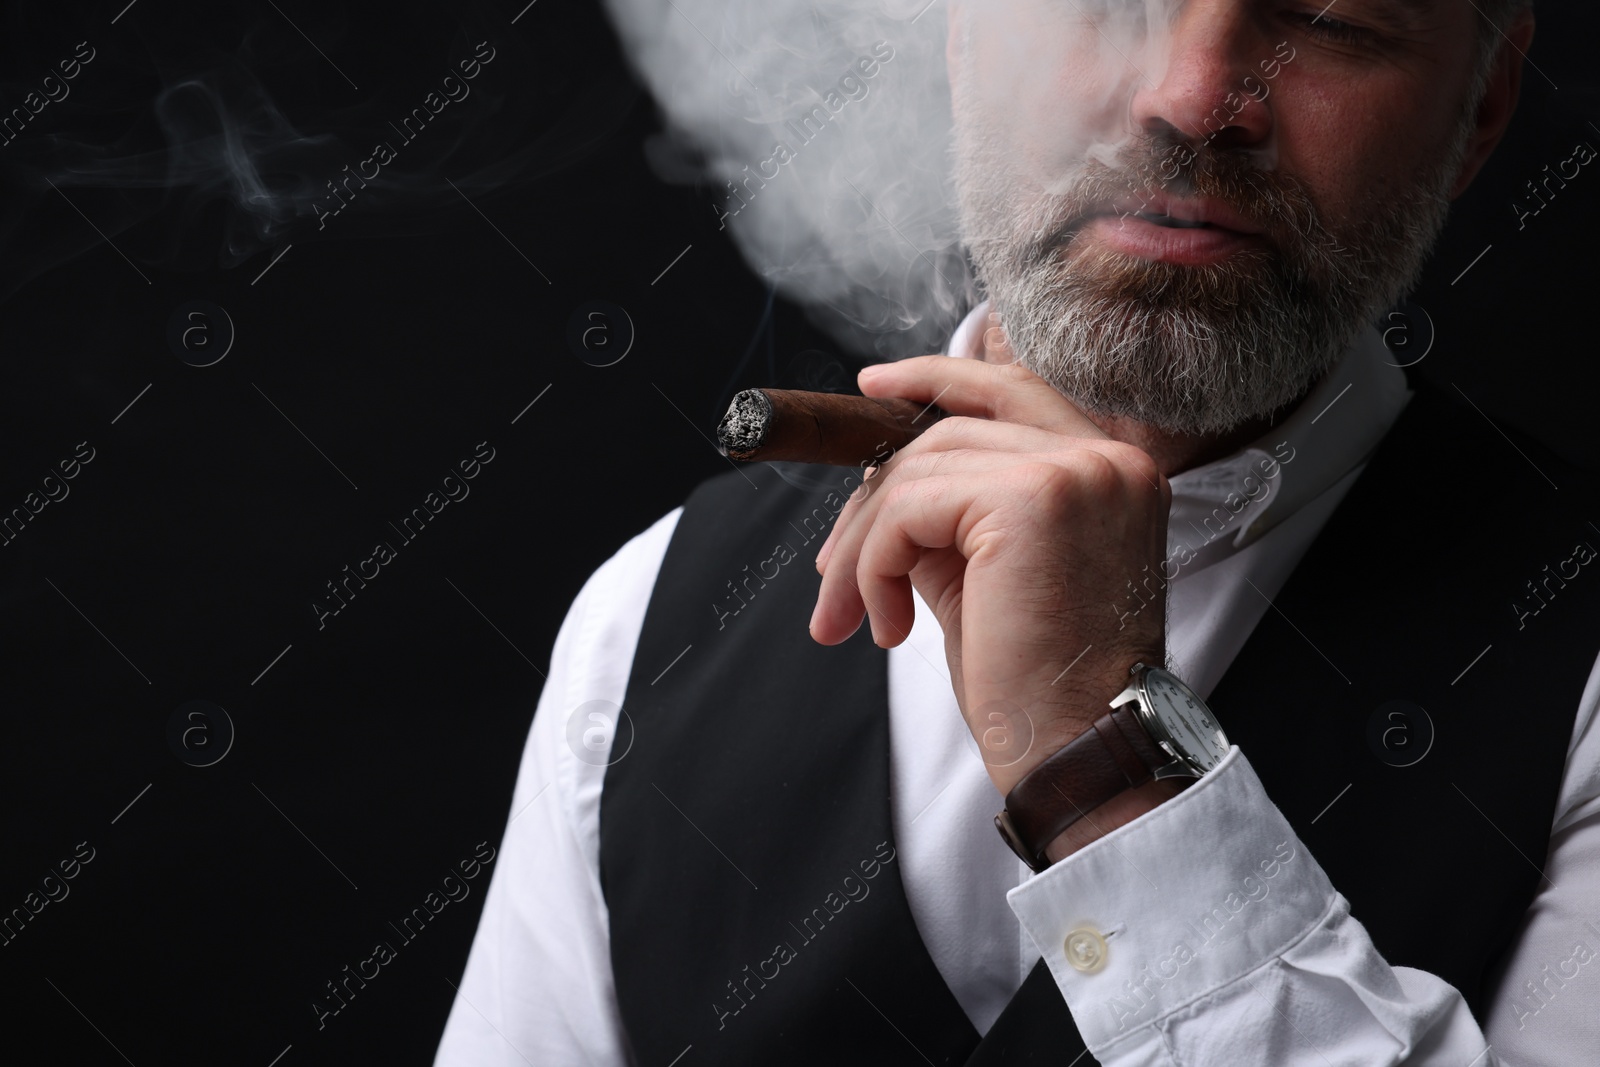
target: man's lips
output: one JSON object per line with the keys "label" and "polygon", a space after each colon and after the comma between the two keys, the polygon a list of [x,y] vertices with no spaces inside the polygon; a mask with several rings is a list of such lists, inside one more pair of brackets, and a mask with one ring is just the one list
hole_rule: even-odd
{"label": "man's lips", "polygon": [[1131,196],[1094,207],[1074,221],[1072,228],[1076,231],[1093,218],[1136,216],[1154,224],[1178,228],[1214,228],[1244,235],[1262,234],[1264,229],[1227,204],[1214,198],[1179,198],[1160,193],[1153,193],[1143,196]]}
{"label": "man's lips", "polygon": [[1052,244],[1058,247],[1074,240],[1083,231],[1093,229],[1096,240],[1136,258],[1189,266],[1217,264],[1239,252],[1268,246],[1264,229],[1219,199],[1203,197],[1185,198],[1162,193],[1149,193],[1095,204],[1063,230]]}

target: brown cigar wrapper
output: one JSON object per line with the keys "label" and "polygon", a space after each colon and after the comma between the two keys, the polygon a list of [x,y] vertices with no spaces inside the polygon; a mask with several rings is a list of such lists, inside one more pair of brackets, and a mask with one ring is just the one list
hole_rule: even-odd
{"label": "brown cigar wrapper", "polygon": [[922,402],[899,398],[873,398],[850,395],[764,388],[752,391],[764,394],[772,410],[764,434],[756,447],[741,449],[730,447],[719,425],[719,447],[732,459],[746,462],[783,461],[851,466],[882,463],[949,413]]}

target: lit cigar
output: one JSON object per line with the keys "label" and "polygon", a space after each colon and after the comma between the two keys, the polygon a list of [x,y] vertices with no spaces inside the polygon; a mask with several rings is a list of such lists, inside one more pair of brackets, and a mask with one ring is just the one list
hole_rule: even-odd
{"label": "lit cigar", "polygon": [[726,456],[744,462],[785,461],[851,466],[882,461],[912,441],[948,413],[932,405],[901,398],[877,398],[784,389],[749,389],[736,394],[717,428],[718,449]]}

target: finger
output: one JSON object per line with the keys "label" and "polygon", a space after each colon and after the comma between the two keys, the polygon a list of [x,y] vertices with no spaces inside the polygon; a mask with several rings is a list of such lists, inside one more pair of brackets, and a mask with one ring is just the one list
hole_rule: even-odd
{"label": "finger", "polygon": [[1165,485],[1165,480],[1153,458],[1137,446],[1111,438],[1098,430],[1093,435],[1081,436],[1025,425],[955,415],[941,420],[886,462],[885,467],[891,471],[896,460],[925,451],[940,450],[996,450],[1043,455],[1059,454],[1076,449],[1086,449],[1100,453],[1138,473],[1152,486]]}
{"label": "finger", "polygon": [[958,416],[944,419],[881,465],[849,499],[816,557],[816,570],[824,573],[841,533],[855,526],[872,507],[883,486],[896,479],[898,471],[914,468],[918,477],[930,473],[927,456],[946,452],[981,451],[1011,454],[1014,463],[1019,455],[1030,454],[1041,456],[1057,455],[1078,447],[1099,451],[1141,473],[1147,482],[1166,491],[1166,482],[1149,456],[1137,447],[1105,437],[1085,439],[1018,424]]}
{"label": "finger", "polygon": [[996,364],[937,355],[911,358],[867,366],[858,375],[858,384],[865,396],[898,396],[937,406],[949,413],[1022,424],[1079,437],[1102,438],[1109,436],[1053,386],[1020,363]]}
{"label": "finger", "polygon": [[[911,458],[894,485],[886,484],[858,504],[852,520],[848,525],[842,512],[830,536],[831,553],[824,560],[823,578],[810,632],[822,644],[835,644],[848,638],[857,630],[868,605],[857,582],[857,563],[861,546],[877,523],[879,508],[906,490],[902,487],[957,474],[969,474],[993,479],[997,473],[1016,466],[1021,458],[1012,452],[941,452]],[[906,618],[905,614],[895,614],[894,619]]]}
{"label": "finger", "polygon": [[946,586],[964,572],[968,554],[974,550],[976,527],[999,510],[1016,507],[1036,465],[1019,465],[1013,456],[1002,474],[977,463],[966,470],[904,482],[885,494],[878,513],[862,541],[853,570],[855,586],[864,603],[875,642],[887,649],[907,637],[914,619],[911,574],[930,558],[944,554],[960,562],[953,570],[935,566],[936,581],[922,592],[932,606],[947,590]]}
{"label": "finger", "polygon": [[[942,621],[958,619],[962,625],[963,696],[974,707],[1032,673],[1041,693],[1057,672],[1058,643],[1075,645],[1081,622],[1100,603],[1113,604],[1119,583],[1143,561],[1160,559],[1165,547],[1164,525],[1156,520],[1148,489],[1096,453],[1084,449],[1050,460],[1015,463],[1002,472],[967,471],[905,483],[888,492],[855,560],[853,577],[867,608],[875,642],[892,648],[912,629],[912,585]],[[1108,523],[1106,534],[1120,563],[1066,533],[1081,520]]]}
{"label": "finger", "polygon": [[[909,633],[914,622],[915,607],[909,575],[928,554],[953,548],[958,538],[958,529],[971,504],[971,498],[983,482],[993,480],[986,474],[966,474],[908,482],[887,500],[862,542],[854,571],[856,585],[865,606],[874,641],[885,649],[897,646]],[[966,562],[958,558],[961,569]]]}
{"label": "finger", "polygon": [[[1063,439],[1059,436],[1028,427],[958,417],[945,420],[881,464],[868,470],[861,485],[851,493],[816,557],[815,566],[823,574],[839,537],[869,515],[882,488],[894,477],[921,477],[932,473],[941,461],[934,457],[970,448],[1015,454],[1031,451],[1047,451],[1059,447]],[[956,423],[964,424],[970,432],[958,433]]]}

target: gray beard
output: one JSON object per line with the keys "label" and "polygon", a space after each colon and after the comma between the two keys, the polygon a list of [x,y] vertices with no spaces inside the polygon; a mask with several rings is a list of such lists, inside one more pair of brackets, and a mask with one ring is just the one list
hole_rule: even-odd
{"label": "gray beard", "polygon": [[[1271,414],[1305,395],[1335,364],[1361,329],[1413,288],[1448,213],[1450,191],[1473,127],[1469,109],[1439,163],[1403,188],[1375,197],[1371,214],[1336,231],[1326,225],[1302,185],[1286,175],[1256,167],[1245,153],[1203,147],[1188,166],[1176,167],[1173,140],[1136,137],[1118,153],[1116,168],[1087,160],[1059,195],[1023,188],[989,137],[956,130],[956,181],[965,243],[1016,358],[1090,413],[1127,417],[1169,433],[1202,435],[1222,432]],[[1264,228],[1270,249],[1242,251],[1215,265],[1187,266],[1139,259],[1110,249],[1072,241],[1071,220],[1095,203],[1126,197],[1142,188],[1221,199]]]}

